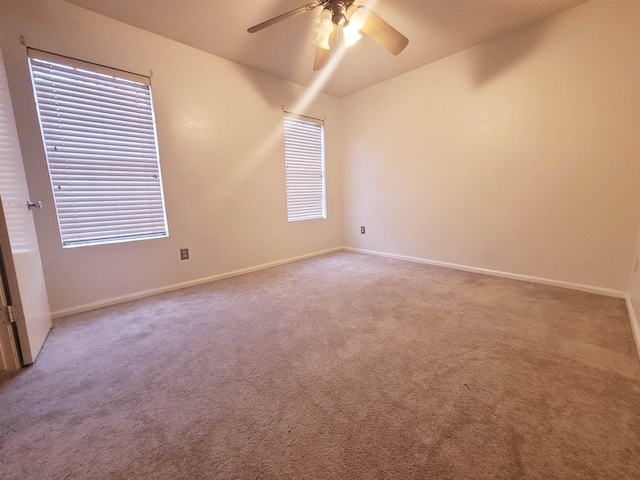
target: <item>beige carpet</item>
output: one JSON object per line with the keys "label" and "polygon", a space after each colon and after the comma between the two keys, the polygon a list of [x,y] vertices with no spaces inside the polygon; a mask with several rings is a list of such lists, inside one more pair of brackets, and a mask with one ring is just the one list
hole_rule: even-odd
{"label": "beige carpet", "polygon": [[14,376],[0,376],[0,475],[1,479],[164,478],[168,479],[321,478],[485,478],[640,479],[640,368],[623,300],[353,253],[339,253],[58,320],[36,364]]}

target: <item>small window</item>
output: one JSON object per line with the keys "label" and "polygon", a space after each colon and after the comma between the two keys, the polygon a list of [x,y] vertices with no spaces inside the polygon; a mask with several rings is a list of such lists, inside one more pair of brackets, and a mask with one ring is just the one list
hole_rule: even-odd
{"label": "small window", "polygon": [[110,243],[168,236],[150,84],[149,78],[49,54],[29,49],[30,68],[62,242],[65,247]]}
{"label": "small window", "polygon": [[291,222],[326,218],[325,178],[324,137],[324,127],[322,121],[304,117],[284,116],[285,154],[288,222]]}

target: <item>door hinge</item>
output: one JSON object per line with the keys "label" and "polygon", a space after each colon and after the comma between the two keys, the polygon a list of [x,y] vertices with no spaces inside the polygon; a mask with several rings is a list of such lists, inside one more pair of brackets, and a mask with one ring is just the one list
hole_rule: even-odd
{"label": "door hinge", "polygon": [[19,311],[19,307],[11,306],[7,306],[0,308],[0,323],[5,325],[9,325],[16,322],[16,318]]}

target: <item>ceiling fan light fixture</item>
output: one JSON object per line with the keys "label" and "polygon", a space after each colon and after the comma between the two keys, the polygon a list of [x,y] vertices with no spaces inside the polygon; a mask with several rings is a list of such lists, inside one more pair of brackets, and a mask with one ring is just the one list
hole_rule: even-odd
{"label": "ceiling fan light fixture", "polygon": [[326,8],[314,19],[313,26],[316,33],[316,37],[312,43],[316,46],[323,49],[328,50],[330,49],[329,41],[329,37],[332,32],[334,27],[332,21],[332,14],[331,10]]}
{"label": "ceiling fan light fixture", "polygon": [[313,45],[319,48],[321,48],[325,50],[330,50],[329,37],[329,35],[317,35],[315,39],[312,41]]}
{"label": "ceiling fan light fixture", "polygon": [[346,46],[352,45],[362,38],[359,32],[365,24],[367,17],[367,10],[358,5],[351,4],[346,10],[346,18],[349,20],[344,28],[344,37]]}
{"label": "ceiling fan light fixture", "polygon": [[247,29],[248,33],[255,33],[287,19],[322,7],[320,13],[313,21],[313,26],[316,36],[312,42],[316,47],[316,52],[313,70],[317,71],[325,67],[334,49],[341,50],[343,46],[350,45],[356,42],[362,38],[361,33],[366,35],[394,55],[400,54],[409,43],[408,39],[367,7],[353,4],[359,0],[315,0],[311,3],[308,3],[253,26]]}
{"label": "ceiling fan light fixture", "polygon": [[362,6],[351,4],[346,10],[346,17],[348,21],[348,24],[352,26],[358,31],[363,27],[367,19],[367,9]]}
{"label": "ceiling fan light fixture", "polygon": [[358,31],[348,25],[343,29],[344,37],[344,42],[346,47],[352,45],[362,38],[362,35],[359,34]]}

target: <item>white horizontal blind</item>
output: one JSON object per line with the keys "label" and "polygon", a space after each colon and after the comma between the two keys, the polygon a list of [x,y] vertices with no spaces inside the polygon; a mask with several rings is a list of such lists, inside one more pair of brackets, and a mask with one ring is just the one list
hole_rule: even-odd
{"label": "white horizontal blind", "polygon": [[104,73],[107,69],[64,58],[29,50],[31,72],[63,246],[74,246],[168,236],[149,79],[116,71]]}
{"label": "white horizontal blind", "polygon": [[287,213],[289,222],[326,218],[324,143],[324,128],[323,123],[292,116],[284,116],[285,155],[287,198]]}

